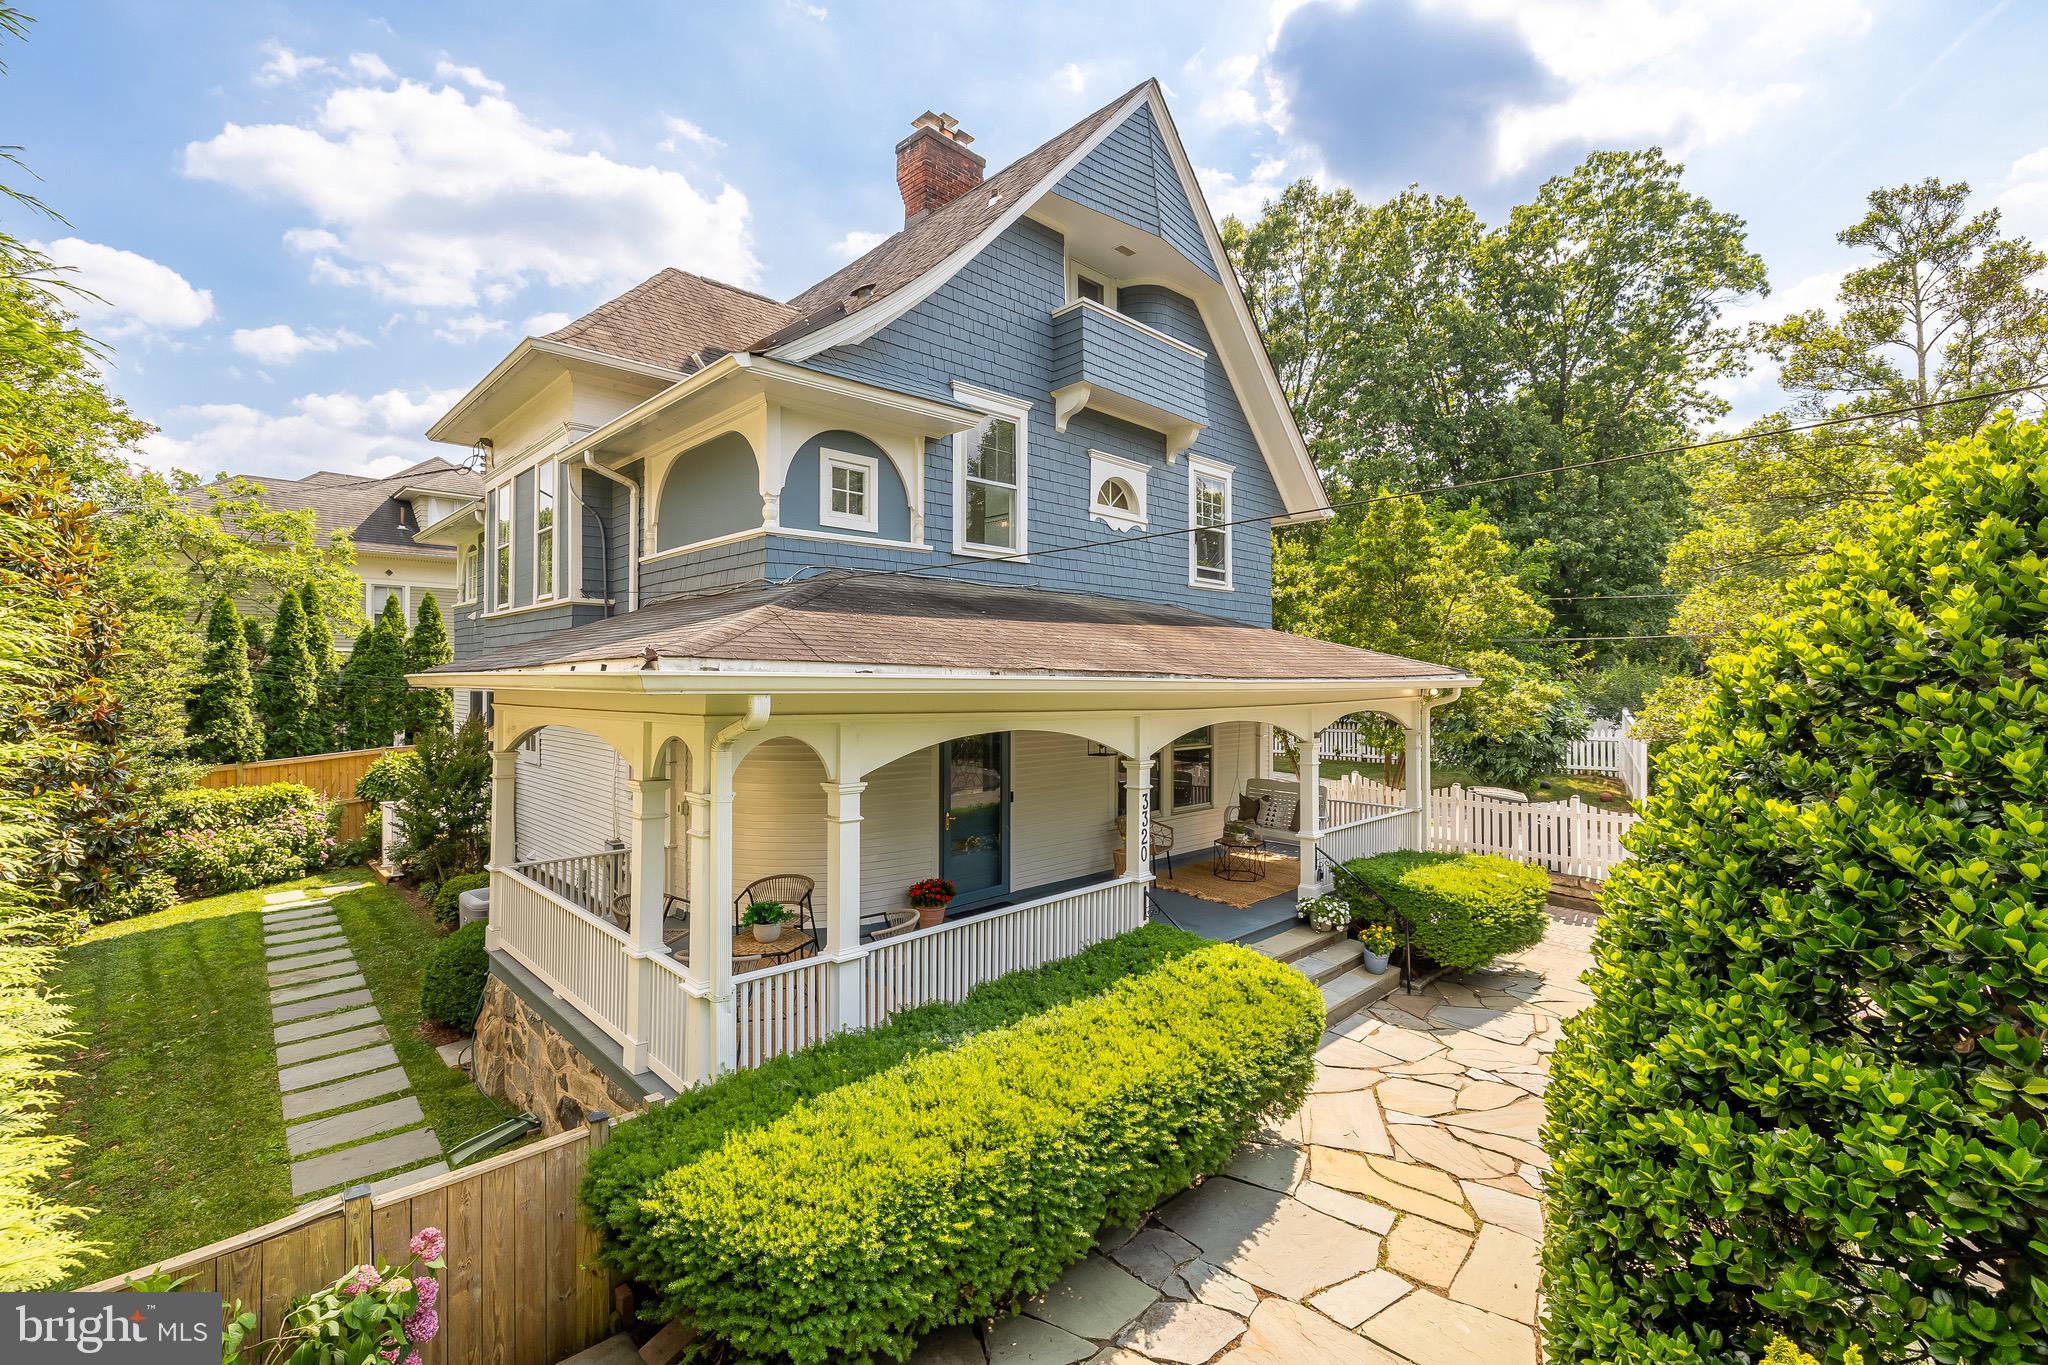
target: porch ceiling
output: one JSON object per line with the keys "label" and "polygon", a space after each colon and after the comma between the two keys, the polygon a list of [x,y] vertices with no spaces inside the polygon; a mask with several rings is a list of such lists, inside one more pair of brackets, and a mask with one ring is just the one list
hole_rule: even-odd
{"label": "porch ceiling", "polygon": [[1465,687],[1477,681],[1459,670],[1154,604],[943,579],[841,573],[802,581],[684,597],[414,675],[421,686],[514,687],[567,682],[566,675],[644,691],[757,689],[770,677],[812,680],[838,690],[889,690],[890,681],[965,684],[975,681],[1038,691],[1031,683],[1241,685],[1255,691],[1321,685],[1397,690]]}

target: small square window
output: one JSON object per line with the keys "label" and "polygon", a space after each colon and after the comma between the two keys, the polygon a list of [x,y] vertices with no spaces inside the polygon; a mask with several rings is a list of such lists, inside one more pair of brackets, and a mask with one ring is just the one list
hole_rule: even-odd
{"label": "small square window", "polygon": [[826,450],[820,453],[821,493],[819,518],[821,526],[872,532],[879,528],[876,502],[879,461],[872,457],[845,452]]}

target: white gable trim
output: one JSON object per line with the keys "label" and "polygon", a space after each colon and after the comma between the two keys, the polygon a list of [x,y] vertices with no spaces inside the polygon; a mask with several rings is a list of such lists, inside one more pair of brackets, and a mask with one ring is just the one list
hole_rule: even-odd
{"label": "white gable trim", "polygon": [[867,341],[931,296],[1016,222],[1142,106],[1151,107],[1155,125],[1197,219],[1243,347],[1254,359],[1232,364],[1233,347],[1211,336],[1268,464],[1287,514],[1277,520],[1286,523],[1329,518],[1328,496],[1299,431],[1215,227],[1214,221],[1156,81],[1150,81],[1034,186],[1019,195],[985,231],[914,281],[874,304],[767,353],[771,358],[799,363],[832,348]]}

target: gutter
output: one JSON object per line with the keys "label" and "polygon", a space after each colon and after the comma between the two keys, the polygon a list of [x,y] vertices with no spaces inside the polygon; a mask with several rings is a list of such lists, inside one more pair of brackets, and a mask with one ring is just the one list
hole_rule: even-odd
{"label": "gutter", "polygon": [[[639,552],[640,506],[640,486],[632,480],[597,463],[594,450],[584,449],[581,454],[582,467],[628,489],[628,521],[627,540],[629,579],[627,591],[627,612],[639,610],[640,557]],[[609,547],[607,543],[605,571],[607,576],[607,618],[611,615],[609,584]],[[601,520],[599,529],[608,537]]]}

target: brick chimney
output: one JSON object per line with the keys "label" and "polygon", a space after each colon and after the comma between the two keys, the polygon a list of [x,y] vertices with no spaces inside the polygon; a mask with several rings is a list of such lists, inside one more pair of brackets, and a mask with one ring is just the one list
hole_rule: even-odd
{"label": "brick chimney", "polygon": [[959,129],[957,118],[927,111],[913,121],[913,133],[897,145],[897,180],[905,208],[906,228],[982,183],[985,159],[967,149],[973,138]]}

